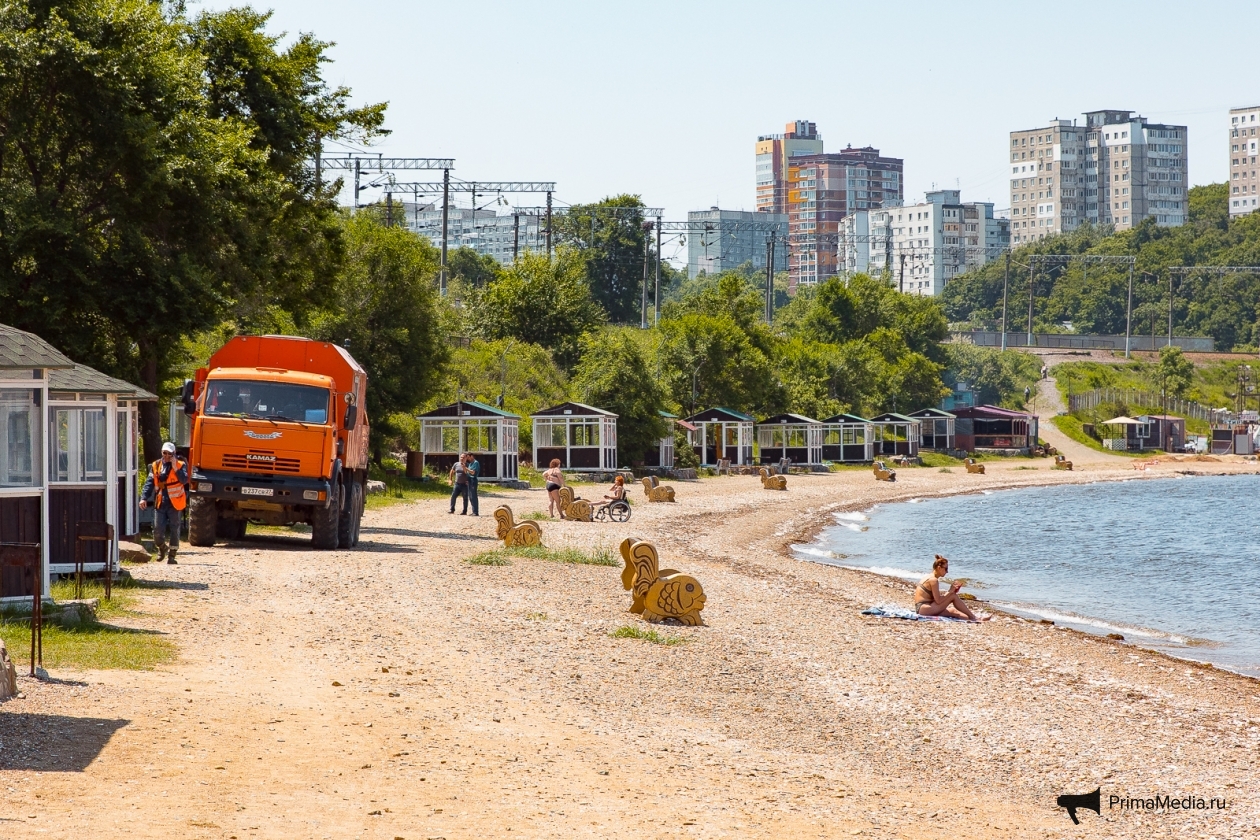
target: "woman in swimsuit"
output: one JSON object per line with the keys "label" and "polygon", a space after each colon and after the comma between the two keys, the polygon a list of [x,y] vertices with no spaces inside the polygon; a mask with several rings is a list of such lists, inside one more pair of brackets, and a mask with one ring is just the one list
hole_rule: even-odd
{"label": "woman in swimsuit", "polygon": [[942,595],[939,590],[938,582],[948,571],[948,559],[936,554],[932,573],[923,579],[915,589],[915,613],[927,616],[941,616],[953,618],[963,618],[975,621],[988,621],[989,617],[979,618],[970,610],[959,594],[962,584],[958,582],[952,583],[947,594]]}
{"label": "woman in swimsuit", "polygon": [[605,501],[599,507],[606,507],[613,502],[620,501],[625,499],[626,493],[623,476],[617,475],[609,491],[603,497]]}
{"label": "woman in swimsuit", "polygon": [[561,468],[561,463],[559,459],[552,459],[549,468],[543,474],[545,485],[549,498],[549,516],[554,517],[560,503],[558,491],[564,484],[564,478]]}

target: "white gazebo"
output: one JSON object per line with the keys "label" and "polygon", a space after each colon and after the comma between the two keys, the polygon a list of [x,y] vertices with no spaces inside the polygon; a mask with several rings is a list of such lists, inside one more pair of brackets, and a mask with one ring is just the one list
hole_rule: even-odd
{"label": "white gazebo", "polygon": [[[138,403],[157,399],[155,395],[83,365],[76,364],[35,335],[0,324],[0,543],[39,544],[43,566],[43,592],[47,592],[52,575],[73,573],[79,523],[106,523],[114,528],[114,543],[89,542],[85,543],[85,571],[97,573],[117,568],[119,538],[138,532],[138,479],[143,470],[138,461]],[[31,596],[19,577],[5,577],[0,580],[0,599]]]}
{"label": "white gazebo", "polygon": [[907,415],[920,421],[920,448],[925,450],[942,451],[950,451],[955,449],[956,415],[937,408],[925,408]]}
{"label": "white gazebo", "polygon": [[497,483],[516,480],[518,476],[519,452],[519,417],[495,407],[474,401],[460,401],[420,415],[421,431],[420,473],[429,466],[441,474],[448,472],[463,451],[473,453],[481,464],[480,481]]}
{"label": "white gazebo", "polygon": [[701,466],[717,466],[720,460],[729,460],[733,466],[752,465],[755,418],[729,408],[713,407],[690,416],[685,420],[696,427],[696,431],[689,433],[691,443],[699,458]]}
{"label": "white gazebo", "polygon": [[764,465],[778,464],[783,458],[788,458],[793,465],[810,467],[823,465],[823,424],[811,418],[791,413],[783,413],[765,419],[756,424],[756,433],[760,463]]}
{"label": "white gazebo", "polygon": [[657,445],[648,449],[643,456],[643,466],[664,469],[672,469],[675,463],[674,432],[676,428],[682,428],[689,432],[695,431],[695,427],[668,411],[658,410],[658,414],[665,419],[668,426],[667,434],[658,440]]}
{"label": "white gazebo", "polygon": [[918,456],[920,445],[920,420],[892,412],[886,412],[871,419],[875,437],[875,453],[876,457],[893,456],[903,456],[914,458]]}
{"label": "white gazebo", "polygon": [[617,414],[577,402],[567,402],[532,414],[533,460],[537,469],[545,469],[553,459],[558,459],[563,469],[574,471],[603,472],[617,470]]}
{"label": "white gazebo", "polygon": [[842,413],[823,420],[823,440],[822,451],[824,460],[840,463],[869,462],[874,460],[874,436],[873,425],[871,421],[856,415]]}

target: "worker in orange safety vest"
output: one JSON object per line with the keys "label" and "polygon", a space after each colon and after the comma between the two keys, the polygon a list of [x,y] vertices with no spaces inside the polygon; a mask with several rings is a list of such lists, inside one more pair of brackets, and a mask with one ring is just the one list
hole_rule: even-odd
{"label": "worker in orange safety vest", "polygon": [[175,565],[183,512],[187,504],[188,469],[185,462],[177,458],[175,445],[168,441],[162,445],[161,459],[152,463],[142,491],[139,506],[143,511],[150,505],[154,505],[154,542],[159,552],[158,562],[164,561]]}

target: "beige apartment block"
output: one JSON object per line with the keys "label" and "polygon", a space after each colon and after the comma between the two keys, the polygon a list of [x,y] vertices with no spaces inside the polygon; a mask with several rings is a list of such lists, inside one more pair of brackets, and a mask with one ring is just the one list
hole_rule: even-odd
{"label": "beige apartment block", "polygon": [[1044,127],[1010,133],[1011,242],[1014,246],[1075,229],[1084,221],[1126,231],[1148,217],[1160,225],[1173,226],[1185,223],[1187,207],[1187,126],[1152,124],[1130,111],[1103,110],[1085,113],[1082,126],[1073,121],[1055,119]]}
{"label": "beige apartment block", "polygon": [[1260,168],[1257,163],[1259,153],[1257,149],[1257,128],[1260,124],[1260,105],[1246,108],[1231,109],[1229,113],[1229,133],[1230,185],[1229,208],[1231,216],[1245,215],[1260,209],[1260,179],[1256,176]]}

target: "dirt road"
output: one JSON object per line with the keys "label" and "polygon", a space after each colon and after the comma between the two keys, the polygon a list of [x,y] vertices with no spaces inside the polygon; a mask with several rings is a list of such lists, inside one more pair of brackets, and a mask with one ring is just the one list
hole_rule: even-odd
{"label": "dirt road", "polygon": [[[629,614],[618,568],[515,559],[510,567],[470,566],[461,559],[493,546],[493,504],[508,500],[519,513],[546,508],[541,490],[484,498],[482,518],[450,516],[440,500],[369,513],[361,551],[318,553],[300,538],[270,537],[181,552],[181,565],[137,567],[136,575],[173,586],[146,601],[144,624],[171,636],[182,649],[180,662],[153,672],[57,673],[52,683],[21,682],[27,697],[0,710],[0,779],[7,791],[0,836],[138,838],[800,837],[1237,837],[1260,816],[1256,800],[1260,713],[1254,681],[1050,627],[1001,617],[986,625],[919,624],[863,618],[861,608],[909,598],[903,584],[786,558],[782,546],[809,535],[833,510],[896,498],[1025,484],[1121,477],[1120,471],[1102,463],[1073,474],[994,467],[987,476],[904,469],[897,484],[875,483],[867,470],[791,478],[787,493],[764,492],[755,478],[733,477],[677,484],[679,504],[646,504],[640,492],[628,525],[543,522],[549,546],[614,546],[626,535],[656,538],[665,563],[699,577],[708,595],[704,628],[656,628],[686,643],[667,645],[610,637],[619,626],[647,626]],[[1228,796],[1231,811],[1170,816],[1086,813],[1075,828],[1053,799],[1096,787]]]}

